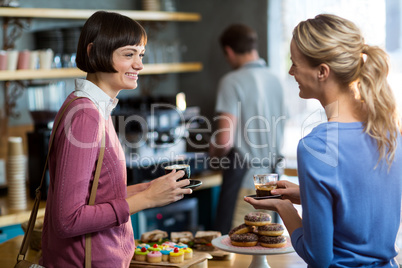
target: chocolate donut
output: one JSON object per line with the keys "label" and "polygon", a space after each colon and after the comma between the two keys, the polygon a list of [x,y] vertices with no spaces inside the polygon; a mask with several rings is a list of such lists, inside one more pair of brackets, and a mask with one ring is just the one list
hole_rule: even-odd
{"label": "chocolate donut", "polygon": [[246,225],[257,226],[261,226],[269,224],[271,221],[271,217],[268,213],[260,212],[251,212],[244,216],[245,223]]}
{"label": "chocolate donut", "polygon": [[244,247],[249,247],[257,245],[258,241],[258,237],[256,234],[252,233],[246,233],[242,234],[234,234],[230,236],[231,244],[235,246]]}
{"label": "chocolate donut", "polygon": [[264,247],[273,248],[278,248],[283,247],[285,246],[287,241],[285,237],[281,235],[279,236],[260,236],[259,239],[260,245]]}
{"label": "chocolate donut", "polygon": [[230,236],[234,234],[242,234],[246,233],[253,232],[253,226],[250,226],[243,223],[243,224],[240,225],[230,230],[229,235]]}
{"label": "chocolate donut", "polygon": [[258,227],[257,231],[259,235],[274,236],[279,236],[283,234],[284,230],[284,226],[278,223],[270,223],[270,224]]}

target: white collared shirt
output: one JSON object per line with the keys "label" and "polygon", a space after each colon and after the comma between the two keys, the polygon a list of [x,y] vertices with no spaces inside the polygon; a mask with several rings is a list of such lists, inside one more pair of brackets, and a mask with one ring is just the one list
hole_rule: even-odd
{"label": "white collared shirt", "polygon": [[116,106],[118,102],[117,98],[113,99],[108,95],[100,88],[91,82],[85,79],[75,79],[75,88],[74,95],[78,97],[86,97],[92,101],[106,120],[108,119],[111,113]]}

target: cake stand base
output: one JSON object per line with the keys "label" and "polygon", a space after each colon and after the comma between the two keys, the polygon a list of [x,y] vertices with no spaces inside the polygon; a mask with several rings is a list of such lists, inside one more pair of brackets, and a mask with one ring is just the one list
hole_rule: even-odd
{"label": "cake stand base", "polygon": [[266,256],[267,255],[253,255],[252,261],[249,266],[248,268],[270,268],[270,267],[267,261]]}

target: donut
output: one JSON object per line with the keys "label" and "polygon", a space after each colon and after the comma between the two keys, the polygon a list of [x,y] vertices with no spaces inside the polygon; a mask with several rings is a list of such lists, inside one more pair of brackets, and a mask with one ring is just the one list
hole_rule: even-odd
{"label": "donut", "polygon": [[278,248],[283,247],[286,245],[287,241],[285,237],[281,235],[279,236],[260,236],[259,238],[259,242],[261,246],[271,248]]}
{"label": "donut", "polygon": [[240,225],[230,230],[228,235],[230,236],[234,234],[241,234],[253,232],[253,226],[247,225],[243,223],[243,224]]}
{"label": "donut", "polygon": [[270,236],[279,236],[283,234],[284,230],[284,226],[278,223],[270,223],[270,224],[262,226],[258,226],[257,231],[259,235]]}
{"label": "donut", "polygon": [[258,241],[258,237],[256,234],[252,233],[245,233],[243,234],[232,234],[234,235],[230,236],[231,244],[235,246],[242,247],[251,247],[257,245]]}
{"label": "donut", "polygon": [[269,224],[271,221],[271,217],[268,213],[260,212],[251,212],[244,216],[245,223],[246,225],[257,226],[261,226]]}

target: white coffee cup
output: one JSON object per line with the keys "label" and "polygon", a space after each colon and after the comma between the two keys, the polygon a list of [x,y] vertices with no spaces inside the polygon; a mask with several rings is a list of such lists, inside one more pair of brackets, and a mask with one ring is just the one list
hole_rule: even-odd
{"label": "white coffee cup", "polygon": [[53,52],[51,49],[48,49],[44,50],[40,50],[39,53],[40,69],[51,69],[52,64],[53,60],[54,53]]}
{"label": "white coffee cup", "polygon": [[18,57],[19,52],[16,50],[7,50],[7,70],[13,71],[17,69]]}

